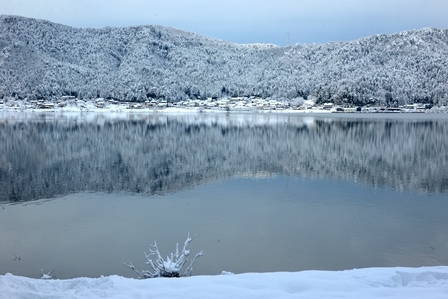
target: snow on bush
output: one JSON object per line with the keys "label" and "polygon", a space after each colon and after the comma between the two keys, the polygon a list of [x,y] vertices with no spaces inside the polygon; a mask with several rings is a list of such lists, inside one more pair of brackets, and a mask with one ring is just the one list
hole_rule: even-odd
{"label": "snow on bush", "polygon": [[[185,270],[183,274],[180,274],[181,270],[188,260],[188,256],[190,255],[190,250],[187,249],[188,244],[193,240],[194,236],[191,238],[189,233],[180,253],[178,243],[176,245],[176,251],[167,256],[165,260],[162,257],[159,251],[156,241],[152,244],[148,255],[145,251],[144,253],[147,260],[146,264],[150,265],[151,270],[137,270],[132,263],[125,264],[137,273],[141,279],[144,279],[160,277],[172,277],[191,276],[192,268],[193,264],[197,258],[203,255],[203,251],[202,250],[195,255],[190,264]],[[157,257],[154,261],[150,258],[153,256]]]}
{"label": "snow on bush", "polygon": [[53,272],[53,270],[47,273],[44,272],[42,268],[41,271],[41,275],[40,279],[46,280],[51,279],[55,279],[55,277],[51,275]]}

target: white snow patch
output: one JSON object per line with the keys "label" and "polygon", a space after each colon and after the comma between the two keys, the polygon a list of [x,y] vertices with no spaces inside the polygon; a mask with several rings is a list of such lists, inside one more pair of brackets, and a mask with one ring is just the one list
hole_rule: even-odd
{"label": "white snow patch", "polygon": [[448,298],[448,266],[408,268],[371,268],[340,271],[315,271],[264,273],[251,273],[234,275],[196,276],[184,278],[158,278],[143,280],[131,279],[118,276],[114,276],[95,278],[78,278],[66,280],[44,280],[21,277],[8,274],[0,276],[0,298],[143,298],[180,298],[184,299],[199,298],[315,298],[404,298],[408,299],[417,298]]}

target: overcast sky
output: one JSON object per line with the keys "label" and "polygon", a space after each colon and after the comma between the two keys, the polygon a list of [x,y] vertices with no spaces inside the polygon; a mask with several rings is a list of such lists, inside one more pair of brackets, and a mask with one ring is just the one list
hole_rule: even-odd
{"label": "overcast sky", "polygon": [[448,0],[156,0],[0,0],[0,14],[17,15],[42,19],[77,27],[86,27],[101,28],[107,26],[116,27],[154,24],[173,27],[207,36],[239,43],[271,43],[283,46],[288,43],[318,43],[332,41],[350,40],[369,35],[395,32],[426,27],[448,28]]}

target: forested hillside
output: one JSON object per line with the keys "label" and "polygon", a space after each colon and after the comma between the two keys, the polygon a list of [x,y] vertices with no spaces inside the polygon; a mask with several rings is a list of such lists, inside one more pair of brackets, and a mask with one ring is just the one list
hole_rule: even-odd
{"label": "forested hillside", "polygon": [[81,98],[94,98],[101,97],[123,101],[143,101],[154,98],[173,102],[192,98],[238,96],[286,99],[315,97],[319,102],[347,103],[361,105],[370,103],[391,105],[418,102],[426,102],[438,105],[448,105],[448,30],[428,28],[389,35],[377,35],[353,41],[283,47],[261,44],[242,45],[209,38],[178,30],[154,25],[123,28],[79,29],[45,21],[13,16],[0,16],[0,98],[13,97],[32,100],[72,95]]}

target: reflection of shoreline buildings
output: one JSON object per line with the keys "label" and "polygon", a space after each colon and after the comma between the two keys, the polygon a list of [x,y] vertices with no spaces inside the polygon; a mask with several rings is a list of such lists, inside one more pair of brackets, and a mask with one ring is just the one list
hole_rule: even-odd
{"label": "reflection of shoreline buildings", "polygon": [[[303,117],[269,114],[235,115],[230,114],[170,116],[164,115],[122,115],[109,119],[100,114],[75,115],[73,119],[63,114],[58,118],[52,113],[53,121],[41,120],[39,114],[33,114],[30,120],[4,119],[0,122],[0,190],[0,200],[29,200],[82,191],[100,191],[111,192],[122,191],[153,194],[180,190],[213,180],[231,177],[236,175],[283,174],[295,176],[337,179],[360,182],[368,185],[389,187],[401,190],[415,190],[425,192],[448,192],[447,173],[448,126],[445,121],[414,120],[356,119]],[[13,113],[17,117],[24,114]]]}

